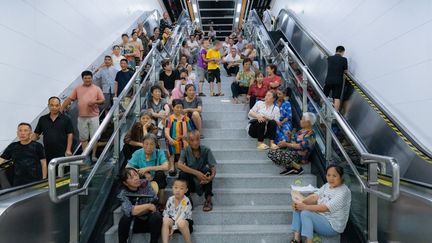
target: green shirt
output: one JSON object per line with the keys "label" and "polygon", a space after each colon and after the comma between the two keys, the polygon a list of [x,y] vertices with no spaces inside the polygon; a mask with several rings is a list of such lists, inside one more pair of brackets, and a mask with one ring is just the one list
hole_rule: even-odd
{"label": "green shirt", "polygon": [[[128,165],[134,168],[139,169],[140,169],[152,166],[158,166],[164,164],[168,162],[165,155],[164,151],[163,151],[159,149],[155,149],[150,159],[151,160],[146,160],[146,159],[143,147],[133,153],[132,158],[128,161]],[[156,171],[152,171],[150,173],[153,177]]]}
{"label": "green shirt", "polygon": [[179,161],[182,161],[184,164],[193,169],[198,170],[204,173],[209,172],[211,168],[212,168],[216,165],[216,161],[213,154],[211,150],[205,146],[201,145],[200,148],[200,157],[196,158],[193,154],[191,147],[189,146],[183,149],[180,155],[180,157]]}
{"label": "green shirt", "polygon": [[247,72],[249,73],[245,73],[243,70],[238,73],[239,79],[239,85],[242,87],[249,87],[250,85],[250,81],[254,79],[255,77],[255,73],[252,71]]}

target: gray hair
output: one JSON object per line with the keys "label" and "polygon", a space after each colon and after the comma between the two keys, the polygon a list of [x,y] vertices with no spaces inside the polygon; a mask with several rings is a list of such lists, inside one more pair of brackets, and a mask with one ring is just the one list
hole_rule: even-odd
{"label": "gray hair", "polygon": [[316,120],[316,115],[313,113],[309,112],[305,112],[304,114],[303,112],[303,117],[305,120],[310,122],[312,126],[315,124]]}
{"label": "gray hair", "polygon": [[141,110],[140,117],[147,116],[152,117],[152,113],[148,110],[143,110],[142,112]]}
{"label": "gray hair", "polygon": [[152,133],[148,133],[146,134],[145,134],[142,140],[143,144],[145,142],[143,141],[149,140],[153,141],[157,146],[158,142],[156,135],[155,135]]}

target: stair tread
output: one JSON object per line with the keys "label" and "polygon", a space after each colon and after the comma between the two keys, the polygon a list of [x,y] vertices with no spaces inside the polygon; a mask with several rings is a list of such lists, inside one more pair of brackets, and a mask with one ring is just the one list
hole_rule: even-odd
{"label": "stair tread", "polygon": [[[292,212],[292,207],[289,205],[285,206],[275,205],[253,205],[255,206],[247,205],[241,205],[227,206],[223,206],[215,205],[210,213],[215,212],[215,213],[224,212]],[[197,211],[193,211],[194,214],[198,214],[204,213],[202,214],[207,214],[208,212]]]}
{"label": "stair tread", "polygon": [[216,177],[217,178],[252,178],[250,177],[257,178],[283,178],[287,179],[292,178],[314,178],[315,176],[311,174],[293,175],[286,176],[284,175],[278,175],[271,173],[246,173],[248,174],[242,173],[218,173]]}

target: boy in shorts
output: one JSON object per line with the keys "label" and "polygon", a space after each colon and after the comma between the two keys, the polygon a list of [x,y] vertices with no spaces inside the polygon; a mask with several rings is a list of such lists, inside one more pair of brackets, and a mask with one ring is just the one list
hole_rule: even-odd
{"label": "boy in shorts", "polygon": [[[221,56],[220,52],[221,44],[218,40],[216,40],[212,49],[209,49],[206,55],[206,57],[208,60],[208,67],[207,65],[208,73],[208,81],[210,85],[210,96],[223,96],[221,84],[221,80],[220,73],[219,64],[221,60]],[[214,92],[214,82],[215,78],[218,86],[218,92],[216,95]]]}

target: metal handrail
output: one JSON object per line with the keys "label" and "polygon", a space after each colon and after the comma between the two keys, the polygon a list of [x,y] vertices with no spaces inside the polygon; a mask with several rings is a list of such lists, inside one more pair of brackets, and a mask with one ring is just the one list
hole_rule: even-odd
{"label": "metal handrail", "polygon": [[[48,171],[49,193],[50,197],[53,202],[58,203],[75,195],[77,195],[87,191],[88,187],[108,150],[119,131],[120,125],[115,129],[98,160],[92,169],[83,186],[75,190],[67,192],[61,195],[57,195],[57,190],[55,184],[56,177],[55,172],[57,166],[64,164],[73,165],[71,164],[79,165],[83,165],[83,160],[85,160],[90,153],[94,145],[97,143],[98,139],[106,128],[111,120],[114,116],[115,112],[120,106],[120,101],[127,96],[134,84],[133,80],[135,80],[153,55],[157,53],[157,47],[159,44],[160,40],[158,40],[149,52],[124,89],[119,96],[114,98],[114,103],[110,110],[90,141],[88,145],[81,155],[57,158],[51,160],[48,166]],[[125,112],[127,114],[130,112],[140,92],[136,92]],[[155,65],[153,65],[144,80],[147,80],[155,69]],[[141,90],[145,86],[145,81],[139,86],[138,90]],[[125,121],[126,115],[125,114],[119,124]],[[177,41],[182,38],[178,38]]]}
{"label": "metal handrail", "polygon": [[[347,72],[349,73],[345,75],[350,78],[366,95],[378,108],[388,118],[411,140],[413,144],[428,157],[432,158],[432,152],[431,148],[426,147],[422,142],[417,139],[415,135],[412,134],[406,126],[404,126],[402,122],[390,112],[382,102],[374,96],[370,90],[363,84],[357,80],[351,72]],[[318,46],[328,57],[332,52],[326,48],[324,44],[319,40],[319,38],[306,28],[297,17],[293,11],[285,9],[281,9],[278,15],[278,19],[281,14],[285,14],[293,18],[296,23]]]}

